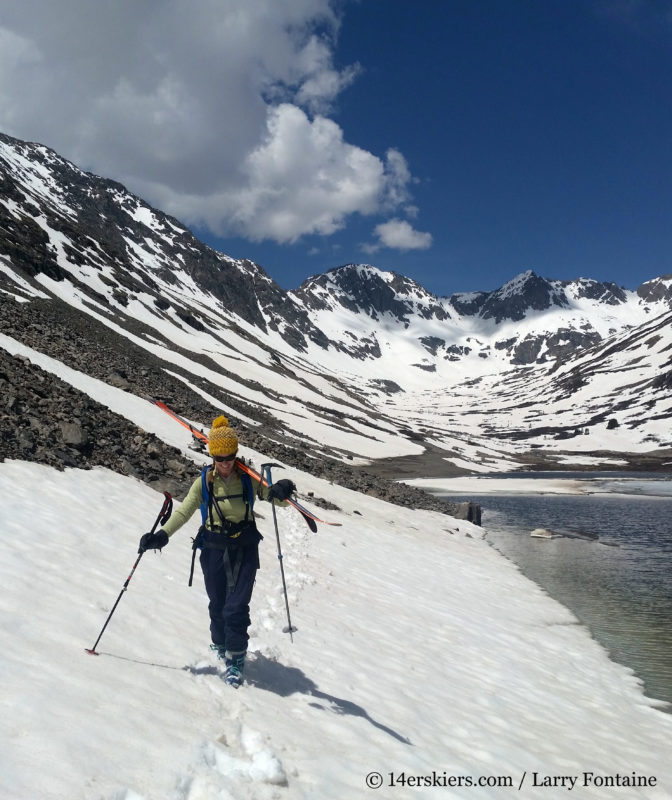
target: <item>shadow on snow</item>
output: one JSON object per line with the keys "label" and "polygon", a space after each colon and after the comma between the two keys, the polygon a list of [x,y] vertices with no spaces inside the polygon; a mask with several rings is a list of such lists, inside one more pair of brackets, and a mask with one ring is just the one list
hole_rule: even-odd
{"label": "shadow on snow", "polygon": [[[343,715],[360,717],[366,720],[372,725],[402,743],[412,745],[411,741],[391,728],[373,719],[365,709],[351,701],[333,696],[319,690],[318,686],[299,669],[295,667],[288,667],[259,653],[255,653],[253,658],[247,662],[245,672],[246,682],[259,689],[275,693],[281,697],[288,697],[297,693],[312,697],[321,702],[312,702],[308,704],[313,708]],[[103,651],[95,655],[103,655],[125,661],[166,669],[186,671],[194,675],[212,675],[223,679],[225,671],[213,665],[177,667],[145,660],[127,657]]]}
{"label": "shadow on snow", "polygon": [[[308,704],[313,708],[338,714],[361,717],[378,729],[407,745],[412,745],[411,741],[391,728],[375,720],[360,706],[350,701],[330,695],[319,690],[316,684],[299,669],[295,667],[288,667],[259,653],[255,653],[253,658],[246,663],[245,674],[246,682],[259,689],[275,693],[281,697],[288,697],[297,693],[312,697],[321,702],[312,702]],[[201,667],[184,667],[190,672],[197,675],[208,674],[224,677],[223,671],[216,667],[208,665]]]}

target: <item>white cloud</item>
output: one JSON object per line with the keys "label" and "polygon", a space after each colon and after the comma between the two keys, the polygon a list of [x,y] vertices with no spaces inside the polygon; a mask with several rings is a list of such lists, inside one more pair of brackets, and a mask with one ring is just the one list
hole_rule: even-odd
{"label": "white cloud", "polygon": [[343,130],[327,116],[333,102],[360,72],[357,64],[338,69],[333,64],[339,20],[330,0],[176,0],[117,0],[113,3],[92,3],[88,0],[0,0],[0,129],[12,135],[45,143],[86,169],[117,179],[147,200],[190,224],[205,224],[216,232],[288,243],[307,233],[329,235],[343,227],[350,215],[389,212],[409,203],[410,171],[402,154],[392,149],[382,158],[346,141]]}
{"label": "white cloud", "polygon": [[431,248],[433,239],[430,233],[417,231],[406,221],[395,218],[376,226],[374,232],[378,238],[378,242],[362,244],[362,249],[368,253],[375,253],[383,247],[405,251]]}
{"label": "white cloud", "polygon": [[359,64],[351,65],[340,72],[333,68],[333,53],[329,42],[316,36],[312,36],[298,57],[299,72],[302,77],[302,82],[298,91],[295,96],[295,100],[299,105],[307,107],[311,112],[325,114],[329,112],[331,105],[338,95],[354,81],[361,70]]}
{"label": "white cloud", "polygon": [[[375,213],[386,188],[384,164],[369,152],[344,142],[341,127],[322,116],[311,120],[304,111],[293,105],[283,104],[269,109],[265,139],[245,157],[240,169],[243,180],[215,197],[190,196],[187,216],[207,225],[216,232],[224,233],[226,227],[243,232],[252,239],[270,238],[279,242],[292,242],[307,233],[329,235],[343,227],[346,216],[353,213]],[[174,198],[166,195],[162,206],[174,212]],[[176,201],[183,205],[185,201],[181,198]]]}
{"label": "white cloud", "polygon": [[408,185],[411,180],[411,173],[405,158],[396,148],[389,148],[386,154],[386,170],[388,177],[386,188],[387,195],[385,199],[388,208],[393,209],[407,202],[410,198],[410,194],[408,189]]}

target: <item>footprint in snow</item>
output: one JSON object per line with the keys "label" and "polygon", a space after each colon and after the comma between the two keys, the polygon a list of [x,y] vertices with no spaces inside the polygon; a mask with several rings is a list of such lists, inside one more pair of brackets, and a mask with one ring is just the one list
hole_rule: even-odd
{"label": "footprint in snow", "polygon": [[276,796],[277,787],[286,787],[288,783],[287,775],[281,762],[268,745],[263,735],[236,720],[224,721],[224,730],[216,742],[208,741],[202,745],[198,762],[193,765],[189,775],[182,780],[180,788],[180,798],[184,800],[210,800],[214,797],[253,797],[257,800],[270,800]]}

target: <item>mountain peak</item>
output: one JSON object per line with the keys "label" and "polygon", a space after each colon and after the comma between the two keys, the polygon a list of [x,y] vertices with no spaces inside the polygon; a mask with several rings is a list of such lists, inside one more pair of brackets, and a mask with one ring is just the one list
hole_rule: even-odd
{"label": "mountain peak", "polygon": [[442,302],[412,279],[391,271],[385,271],[372,265],[351,263],[331,269],[324,274],[313,276],[303,283],[295,293],[313,309],[324,309],[336,303],[353,312],[365,314],[378,321],[382,315],[390,315],[407,326],[410,315],[418,314],[424,318],[448,319],[449,315]]}
{"label": "mountain peak", "polygon": [[544,311],[554,306],[565,307],[570,305],[558,282],[549,280],[539,276],[533,270],[526,270],[513,278],[498,289],[490,292],[460,293],[453,295],[450,299],[450,303],[460,314],[477,315],[484,319],[492,319],[497,324],[506,319],[519,322],[532,311]]}
{"label": "mountain peak", "polygon": [[665,301],[672,309],[672,274],[667,274],[643,283],[637,290],[637,295],[646,302],[652,302]]}
{"label": "mountain peak", "polygon": [[530,269],[515,277],[489,296],[482,309],[481,316],[486,319],[491,318],[498,322],[506,318],[516,321],[521,320],[532,310],[537,311],[544,311],[554,306],[568,306],[568,301],[564,294],[557,284],[539,276]]}
{"label": "mountain peak", "polygon": [[506,297],[522,293],[527,285],[539,281],[544,281],[545,279],[541,278],[532,270],[527,270],[518,274],[508,281],[501,287],[497,290],[497,294],[501,297]]}

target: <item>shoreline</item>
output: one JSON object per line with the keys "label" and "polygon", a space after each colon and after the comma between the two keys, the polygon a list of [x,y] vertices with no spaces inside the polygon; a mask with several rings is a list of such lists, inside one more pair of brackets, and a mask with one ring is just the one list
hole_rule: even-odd
{"label": "shoreline", "polygon": [[458,477],[409,479],[402,482],[422,489],[432,494],[447,496],[488,495],[596,495],[666,497],[672,497],[672,480],[665,478],[642,477],[635,475],[631,477],[602,475],[598,477],[582,477],[575,476],[563,478],[499,477],[470,475]]}
{"label": "shoreline", "polygon": [[629,670],[638,683],[638,689],[641,695],[652,708],[665,714],[672,715],[672,701],[659,696],[648,686],[650,679],[647,674],[637,667],[630,663],[630,659],[617,655],[614,646],[604,639],[603,633],[598,626],[588,621],[570,604],[558,596],[558,592],[530,574],[513,556],[506,553],[498,542],[490,538],[491,531],[486,529],[482,540],[500,556],[515,566],[523,576],[532,582],[553,600],[567,610],[574,618],[577,625],[585,629],[594,643],[605,652],[610,661]]}
{"label": "shoreline", "polygon": [[[587,498],[591,497],[638,501],[672,501],[672,479],[667,476],[655,479],[649,475],[608,477],[603,474],[598,477],[579,477],[572,475],[565,478],[553,477],[492,477],[467,476],[459,478],[427,478],[408,481],[428,492],[448,498],[468,498],[487,509],[487,498],[544,498]],[[607,629],[603,629],[598,618],[593,619],[593,614],[585,615],[581,600],[571,600],[551,582],[544,580],[542,575],[528,569],[529,565],[505,550],[497,535],[503,532],[484,524],[482,539],[502,557],[514,565],[525,576],[573,615],[578,623],[605,652],[611,661],[630,670],[639,683],[640,693],[659,711],[672,716],[672,700],[668,689],[659,694],[651,687],[652,675],[628,653],[631,643],[628,635],[620,636],[617,644],[612,641]],[[551,526],[556,535],[548,538],[584,539],[566,526]],[[527,527],[521,519],[515,526],[524,537],[530,536],[531,527]]]}

